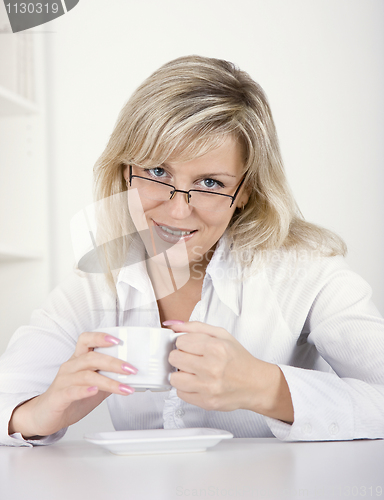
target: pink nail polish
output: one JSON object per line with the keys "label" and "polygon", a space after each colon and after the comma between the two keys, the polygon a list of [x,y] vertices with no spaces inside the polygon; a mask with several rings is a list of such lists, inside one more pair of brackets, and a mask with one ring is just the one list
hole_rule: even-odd
{"label": "pink nail polish", "polygon": [[176,324],[182,324],[185,322],[178,320],[167,320],[162,323],[164,326],[168,326]]}
{"label": "pink nail polish", "polygon": [[120,392],[127,394],[132,394],[136,390],[128,386],[121,384],[120,383],[119,388]]}
{"label": "pink nail polish", "polygon": [[113,344],[116,345],[120,344],[120,340],[110,335],[105,335],[104,339],[105,341]]}
{"label": "pink nail polish", "polygon": [[132,366],[127,363],[123,363],[122,365],[122,369],[128,373],[132,374],[136,374],[138,373],[138,369]]}
{"label": "pink nail polish", "polygon": [[99,389],[98,388],[97,386],[91,386],[93,387],[88,387],[87,391],[90,392],[95,392]]}

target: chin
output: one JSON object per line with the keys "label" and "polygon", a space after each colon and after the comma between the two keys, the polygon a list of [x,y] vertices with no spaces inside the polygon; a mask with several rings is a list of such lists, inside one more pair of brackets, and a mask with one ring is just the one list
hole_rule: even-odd
{"label": "chin", "polygon": [[179,241],[178,243],[171,246],[166,252],[166,257],[168,261],[167,264],[173,269],[178,269],[189,268],[190,263],[189,260],[188,249],[187,251],[186,245],[184,241]]}

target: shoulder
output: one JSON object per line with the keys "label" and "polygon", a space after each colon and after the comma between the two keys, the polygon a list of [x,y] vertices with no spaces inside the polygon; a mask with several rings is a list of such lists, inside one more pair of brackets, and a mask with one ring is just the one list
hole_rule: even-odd
{"label": "shoulder", "polygon": [[262,275],[266,276],[271,285],[276,285],[279,283],[290,284],[297,284],[305,282],[306,278],[322,280],[327,276],[339,271],[346,271],[353,272],[345,260],[343,256],[338,256],[328,257],[316,250],[298,249],[292,248],[288,249],[282,248],[278,249],[249,251],[247,249],[243,250],[234,250],[227,240],[224,240],[218,249],[218,258],[225,261],[228,266],[238,268],[238,272],[241,276],[243,281],[249,279]]}
{"label": "shoulder", "polygon": [[46,304],[53,304],[57,302],[66,303],[74,306],[80,302],[90,304],[102,300],[102,297],[112,295],[112,293],[109,289],[103,274],[96,274],[86,273],[76,270],[75,270],[62,281],[59,285],[55,287],[49,295],[46,301]]}
{"label": "shoulder", "polygon": [[220,271],[222,276],[226,276],[232,281],[239,281],[247,288],[252,287],[255,282],[262,282],[267,286],[277,295],[307,295],[311,298],[323,289],[329,288],[333,285],[337,287],[351,287],[359,293],[370,294],[372,289],[365,280],[351,269],[343,256],[325,256],[317,250],[297,249],[285,249],[263,250],[250,253],[246,251],[234,251],[227,239],[223,237],[219,242],[212,259],[209,271],[216,274]]}
{"label": "shoulder", "polygon": [[270,255],[270,260],[258,266],[255,261],[256,267],[265,278],[274,295],[283,309],[288,309],[320,310],[328,316],[332,315],[351,308],[364,314],[369,313],[375,316],[381,316],[372,301],[372,288],[363,278],[350,267],[343,256],[324,256],[316,252],[288,250],[281,250]]}
{"label": "shoulder", "polygon": [[290,283],[304,286],[309,281],[313,284],[321,285],[328,279],[336,273],[353,273],[343,256],[325,256],[315,250],[312,251],[304,249],[280,249],[267,252],[261,255],[257,255],[252,264],[253,270],[264,272],[268,278],[271,284],[282,283],[286,285]]}
{"label": "shoulder", "polygon": [[280,249],[276,250],[257,252],[250,263],[243,261],[244,257],[234,256],[243,281],[250,285],[254,282],[262,280],[280,300],[298,300],[313,301],[318,294],[322,291],[331,295],[335,294],[340,295],[347,292],[349,296],[354,293],[358,296],[371,296],[372,290],[368,283],[357,273],[351,269],[343,256],[325,256],[317,251],[310,251],[303,249]]}
{"label": "shoulder", "polygon": [[115,299],[105,280],[104,275],[100,274],[79,273],[75,271],[70,275],[59,285],[54,288],[48,296],[40,308],[34,311],[31,318],[31,324],[53,326],[55,325],[69,332],[75,331],[78,332],[85,331],[90,328],[96,328],[101,322],[106,313],[111,309],[114,315],[114,307]]}

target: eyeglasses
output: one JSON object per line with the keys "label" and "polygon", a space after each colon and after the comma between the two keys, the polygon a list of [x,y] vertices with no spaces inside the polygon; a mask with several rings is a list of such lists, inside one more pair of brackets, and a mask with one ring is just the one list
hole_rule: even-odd
{"label": "eyeglasses", "polygon": [[210,211],[224,211],[232,207],[244,181],[245,176],[241,181],[233,195],[193,189],[187,191],[177,189],[172,185],[163,182],[132,174],[132,164],[129,167],[129,185],[138,189],[140,196],[157,201],[168,201],[173,199],[177,192],[184,193],[188,204],[198,209]]}

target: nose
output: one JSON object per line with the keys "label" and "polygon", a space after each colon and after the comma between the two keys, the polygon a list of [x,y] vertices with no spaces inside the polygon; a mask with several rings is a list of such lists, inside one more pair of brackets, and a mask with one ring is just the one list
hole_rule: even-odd
{"label": "nose", "polygon": [[169,211],[171,216],[176,219],[182,219],[190,215],[192,208],[187,202],[188,194],[183,192],[176,191],[168,202]]}

